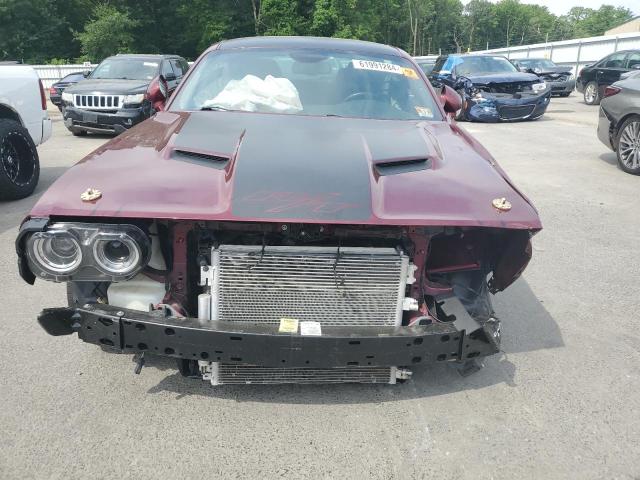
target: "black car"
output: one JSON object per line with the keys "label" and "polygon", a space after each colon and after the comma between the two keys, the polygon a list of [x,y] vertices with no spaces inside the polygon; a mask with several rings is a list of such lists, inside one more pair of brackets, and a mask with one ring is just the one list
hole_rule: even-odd
{"label": "black car", "polygon": [[456,115],[456,119],[486,122],[529,120],[539,118],[544,114],[549,103],[551,91],[547,84],[535,74],[520,72],[506,57],[489,55],[469,55],[453,54],[439,57],[429,78],[436,89],[447,84],[461,95],[463,102],[462,108]]}
{"label": "black car", "polygon": [[613,53],[594,64],[585,66],[580,72],[577,78],[576,83],[577,90],[584,94],[584,102],[590,105],[598,105],[604,94],[605,88],[620,79],[622,74],[631,70],[640,70],[640,50],[626,50]]}
{"label": "black car", "polygon": [[541,58],[527,58],[523,59],[512,60],[512,63],[518,67],[520,71],[528,73],[533,73],[537,75],[550,86],[552,95],[557,95],[563,97],[568,97],[575,88],[575,79],[572,71],[572,67],[563,66],[559,66],[549,59]]}
{"label": "black car", "polygon": [[148,118],[161,108],[165,98],[171,94],[188,70],[188,63],[182,58],[175,55],[158,55],[122,54],[106,58],[80,83],[66,89],[62,94],[63,106],[63,115],[66,127],[76,136],[84,135],[88,132],[118,134]]}
{"label": "black car", "polygon": [[49,90],[50,97],[50,101],[55,105],[62,111],[62,92],[70,86],[75,84],[84,79],[84,72],[75,72],[67,75],[57,82],[52,85]]}

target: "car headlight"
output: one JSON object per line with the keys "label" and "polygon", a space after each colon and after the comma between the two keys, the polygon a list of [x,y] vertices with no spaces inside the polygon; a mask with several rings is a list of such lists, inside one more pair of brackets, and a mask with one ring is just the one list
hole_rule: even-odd
{"label": "car headlight", "polygon": [[575,80],[575,76],[574,74],[570,74],[567,79],[568,81],[573,80]]}
{"label": "car headlight", "polygon": [[71,93],[63,92],[61,96],[62,100],[68,102],[73,102],[73,96]]}
{"label": "car headlight", "polygon": [[123,103],[126,104],[139,104],[143,102],[145,95],[142,93],[138,94],[132,95],[125,95],[124,98]]}
{"label": "car headlight", "polygon": [[27,256],[30,268],[37,277],[58,282],[71,280],[84,281],[122,281],[131,278],[148,263],[151,249],[149,237],[138,227],[131,225],[94,224],[80,223],[57,223],[52,225],[46,231],[33,233],[27,240]]}
{"label": "car headlight", "polygon": [[534,92],[540,92],[546,90],[547,86],[545,82],[540,82],[542,83],[536,83],[532,85],[532,88]]}

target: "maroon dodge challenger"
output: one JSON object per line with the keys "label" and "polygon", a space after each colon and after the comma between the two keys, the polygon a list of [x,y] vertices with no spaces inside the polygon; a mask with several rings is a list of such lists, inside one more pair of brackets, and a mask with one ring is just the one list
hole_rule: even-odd
{"label": "maroon dodge challenger", "polygon": [[51,336],[77,334],[81,340],[115,352],[130,352],[136,356],[136,373],[143,367],[145,354],[174,357],[182,375],[206,379],[215,385],[241,383],[391,383],[408,378],[412,367],[440,362],[453,363],[464,373],[478,368],[477,359],[500,351],[500,323],[493,312],[490,295],[505,289],[521,274],[531,258],[531,237],[542,227],[536,210],[484,148],[450,118],[461,107],[458,95],[447,87],[436,93],[414,61],[400,49],[373,43],[336,39],[271,37],[223,41],[204,52],[174,94],[153,117],[103,145],[66,172],[45,193],[22,224],[16,244],[21,276],[32,285],[36,279],[67,283],[69,306],[43,309],[37,321]]}

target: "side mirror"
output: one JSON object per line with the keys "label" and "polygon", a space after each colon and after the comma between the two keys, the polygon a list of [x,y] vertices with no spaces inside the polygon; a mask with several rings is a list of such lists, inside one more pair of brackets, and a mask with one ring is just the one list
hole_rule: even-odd
{"label": "side mirror", "polygon": [[176,76],[174,73],[167,73],[164,77],[166,81],[175,81],[177,77]]}
{"label": "side mirror", "polygon": [[167,82],[164,76],[160,75],[153,80],[150,84],[147,91],[147,98],[151,101],[153,109],[156,111],[163,111],[165,106],[166,101],[168,97],[168,87]]}
{"label": "side mirror", "polygon": [[462,99],[460,95],[454,90],[448,86],[445,85],[441,91],[441,101],[444,107],[445,112],[452,114],[454,114],[462,108]]}
{"label": "side mirror", "polygon": [[90,70],[84,70],[82,73],[83,77],[86,78],[90,75],[92,71]]}
{"label": "side mirror", "polygon": [[167,79],[162,75],[160,75],[158,79],[159,87],[159,92],[161,95],[164,102],[168,99],[168,88]]}

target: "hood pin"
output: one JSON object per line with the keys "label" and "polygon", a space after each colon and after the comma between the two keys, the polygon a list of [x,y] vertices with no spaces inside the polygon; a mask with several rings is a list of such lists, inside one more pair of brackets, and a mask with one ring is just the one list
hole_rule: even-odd
{"label": "hood pin", "polygon": [[85,202],[89,202],[97,200],[101,198],[103,193],[99,190],[94,188],[88,188],[87,190],[83,192],[80,196],[81,200]]}
{"label": "hood pin", "polygon": [[494,208],[501,212],[506,212],[510,210],[511,210],[512,206],[510,202],[503,197],[504,198],[497,198],[492,201],[492,204]]}

